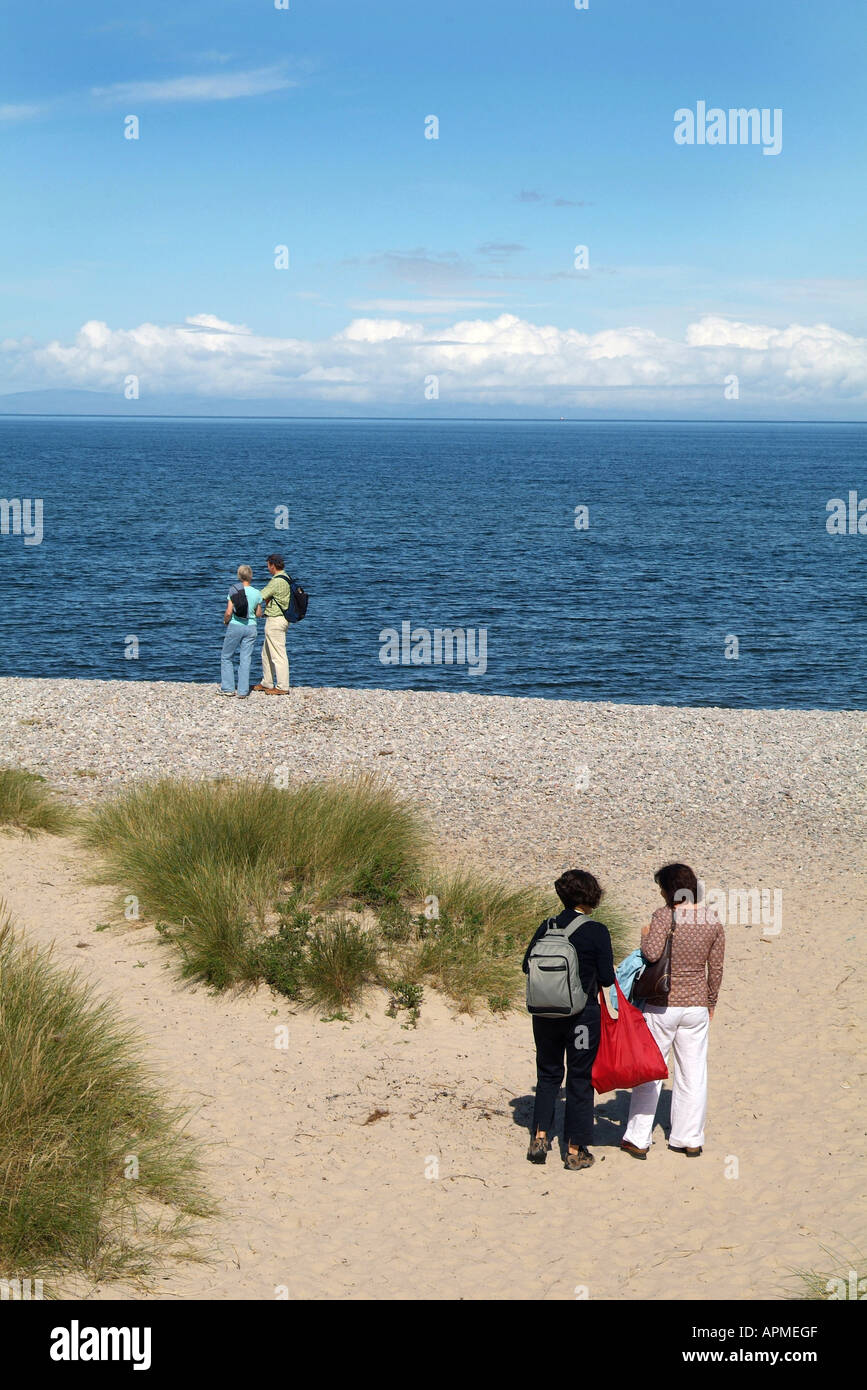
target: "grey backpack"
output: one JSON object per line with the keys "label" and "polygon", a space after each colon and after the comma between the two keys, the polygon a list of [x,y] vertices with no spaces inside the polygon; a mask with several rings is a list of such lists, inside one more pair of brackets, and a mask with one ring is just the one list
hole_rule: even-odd
{"label": "grey backpack", "polygon": [[533,946],[529,955],[526,988],[526,1007],[532,1015],[549,1018],[567,1017],[580,1013],[587,1003],[587,996],[581,983],[577,953],[568,935],[591,918],[580,914],[566,926],[558,927],[554,918],[548,919],[546,932]]}

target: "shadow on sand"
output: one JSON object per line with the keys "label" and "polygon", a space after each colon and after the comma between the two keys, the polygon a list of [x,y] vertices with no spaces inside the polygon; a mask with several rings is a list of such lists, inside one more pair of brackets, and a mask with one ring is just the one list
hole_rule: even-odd
{"label": "shadow on sand", "polygon": [[[631,1092],[627,1090],[619,1090],[610,1097],[595,1106],[595,1117],[593,1147],[608,1148],[618,1148],[625,1133],[628,1116]],[[531,1133],[534,1102],[534,1094],[514,1098],[511,1102],[514,1123]],[[563,1135],[565,1108],[565,1090],[561,1088],[555,1108],[554,1131],[550,1137],[552,1148],[555,1141],[559,1144],[561,1156],[565,1158],[566,1147]],[[665,1087],[661,1093],[654,1124],[662,1127],[667,1141],[670,1133],[671,1090]]]}

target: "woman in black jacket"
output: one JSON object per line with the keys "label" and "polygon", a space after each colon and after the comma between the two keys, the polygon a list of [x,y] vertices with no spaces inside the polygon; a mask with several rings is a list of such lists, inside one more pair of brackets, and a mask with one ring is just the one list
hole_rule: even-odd
{"label": "woman in black jacket", "polygon": [[[533,1016],[533,1030],[536,1048],[537,1080],[532,1136],[527,1156],[530,1162],[545,1163],[557,1095],[566,1074],[565,1166],[570,1172],[590,1167],[595,1161],[589,1150],[593,1129],[594,1099],[591,1075],[600,1037],[601,1015],[597,996],[602,988],[612,985],[615,978],[611,938],[605,925],[591,918],[604,893],[594,875],[582,870],[568,870],[553,885],[565,909],[554,919],[558,927],[567,926],[582,913],[582,920],[568,936],[577,953],[580,980],[588,1001],[580,1013],[560,1018]],[[539,926],[524,955],[523,970],[527,974],[530,951],[548,929],[548,921]]]}

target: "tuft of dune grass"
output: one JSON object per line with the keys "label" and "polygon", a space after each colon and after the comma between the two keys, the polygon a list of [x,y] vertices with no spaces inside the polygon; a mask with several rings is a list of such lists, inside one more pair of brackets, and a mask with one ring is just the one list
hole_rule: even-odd
{"label": "tuft of dune grass", "polygon": [[198,1150],[185,1133],[185,1112],[164,1100],[159,1084],[141,1060],[144,1044],[120,1021],[109,1003],[97,1001],[75,974],[55,967],[48,954],[18,941],[4,907],[0,912],[0,1245],[0,1276],[7,1279],[73,1270],[97,1278],[148,1275],[154,1262],[179,1253],[195,1259],[195,1220],[212,1212],[201,1177]]}
{"label": "tuft of dune grass", "polygon": [[83,829],[84,841],[103,856],[106,881],[123,885],[122,893],[138,896],[142,914],[165,924],[184,957],[184,972],[221,988],[255,978],[256,935],[281,892],[302,894],[310,907],[326,906],[352,896],[370,904],[396,899],[416,874],[428,834],[415,808],[372,776],[362,775],[341,781],[303,784],[285,790],[257,781],[194,782],[170,779],[135,787],[92,812]]}
{"label": "tuft of dune grass", "polygon": [[[426,976],[456,1002],[461,1010],[470,1013],[481,999],[498,1011],[516,1005],[524,988],[522,965],[525,948],[542,919],[559,914],[563,907],[552,890],[531,884],[514,885],[490,874],[470,868],[446,870],[430,869],[424,880],[426,901],[434,900],[438,916],[424,927],[415,969],[419,978]],[[624,953],[632,930],[621,910],[604,899],[591,915],[610,928],[615,961]]]}
{"label": "tuft of dune grass", "polygon": [[517,1001],[523,977],[520,965],[526,945],[542,918],[551,911],[550,894],[534,885],[512,885],[491,874],[465,867],[450,870],[431,867],[421,881],[428,910],[436,914],[421,925],[416,971],[419,978],[428,978],[465,1012],[472,1012],[479,1000],[497,1000],[507,1007]]}
{"label": "tuft of dune grass", "polygon": [[[482,1001],[498,1012],[517,1004],[523,984],[521,964],[526,945],[542,918],[561,910],[552,890],[508,881],[488,871],[438,864],[432,853],[433,838],[417,807],[375,776],[363,774],[348,779],[301,783],[281,790],[266,782],[162,780],[134,787],[91,812],[81,833],[104,859],[104,880],[121,886],[121,896],[136,895],[142,915],[155,921],[181,952],[183,973],[221,989],[264,979],[283,994],[332,1008],[349,1008],[371,978],[412,987],[428,981],[469,1013]],[[616,956],[627,939],[627,927],[619,913],[603,902],[595,914],[611,928]],[[345,915],[350,908],[379,918],[380,931],[359,933]],[[293,905],[285,921],[280,902]],[[327,914],[311,925],[311,913]],[[272,931],[275,913],[283,923]]]}
{"label": "tuft of dune grass", "polygon": [[314,909],[351,897],[374,907],[396,900],[410,889],[429,843],[430,832],[417,807],[378,778],[364,772],[348,779],[302,783],[283,793],[285,800],[282,866],[288,879],[303,892]]}
{"label": "tuft of dune grass", "polygon": [[356,922],[340,917],[315,925],[310,933],[300,972],[303,993],[309,1002],[333,1010],[349,1009],[358,1002],[364,986],[376,978],[379,955],[376,939]]}
{"label": "tuft of dune grass", "polygon": [[798,1282],[797,1292],[787,1291],[786,1296],[789,1300],[836,1301],[863,1300],[867,1295],[867,1265],[863,1253],[853,1247],[855,1253],[848,1260],[844,1255],[822,1246],[823,1252],[828,1258],[829,1269],[825,1271],[810,1269],[792,1270],[792,1275]]}
{"label": "tuft of dune grass", "polygon": [[20,830],[29,835],[42,831],[53,834],[62,834],[70,829],[75,819],[74,812],[55,797],[44,778],[36,774],[17,768],[0,768],[0,826],[9,826]]}

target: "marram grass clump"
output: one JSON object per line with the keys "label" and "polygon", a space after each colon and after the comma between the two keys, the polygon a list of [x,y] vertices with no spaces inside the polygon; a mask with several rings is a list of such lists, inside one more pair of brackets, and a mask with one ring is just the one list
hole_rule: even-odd
{"label": "marram grass clump", "polygon": [[[430,850],[434,839],[416,805],[373,776],[366,774],[343,780],[301,783],[281,790],[266,782],[165,780],[135,787],[92,812],[83,830],[85,841],[102,854],[105,880],[119,886],[121,899],[134,894],[143,916],[156,922],[181,953],[183,973],[219,989],[263,981],[290,999],[342,1012],[358,1003],[365,984],[400,985],[416,1019],[425,984],[441,991],[467,1013],[484,1001],[493,1012],[504,1012],[517,1003],[524,983],[520,961],[537,923],[561,909],[550,889],[511,883],[474,868],[441,867]],[[626,940],[624,922],[603,902],[596,914],[611,929],[617,955]]]}
{"label": "marram grass clump", "polygon": [[353,898],[369,903],[389,902],[406,889],[419,868],[427,833],[414,807],[372,777],[362,775],[345,781],[301,784],[283,791],[266,782],[242,781],[193,782],[169,779],[134,788],[95,810],[83,829],[85,841],[100,852],[105,864],[104,878],[138,898],[142,915],[162,922],[183,954],[184,972],[221,989],[257,978],[257,943],[274,904],[286,892],[303,895],[310,908],[326,907]]}
{"label": "marram grass clump", "polygon": [[[415,969],[419,978],[428,977],[465,1011],[471,1012],[480,1000],[486,1000],[492,1012],[504,1012],[518,1002],[525,982],[521,966],[525,949],[537,925],[546,917],[558,914],[563,908],[551,890],[534,885],[514,885],[469,867],[448,871],[430,870],[424,878],[425,912],[418,920],[418,951]],[[593,915],[610,928],[616,960],[623,950],[628,931],[625,920],[615,907],[606,907],[604,899]]]}
{"label": "marram grass clump", "polygon": [[74,812],[55,797],[45,779],[39,775],[17,768],[0,768],[0,826],[18,829],[29,835],[42,831],[59,835],[70,829],[75,819]]}
{"label": "marram grass clump", "polygon": [[867,1261],[861,1251],[853,1246],[853,1254],[847,1258],[844,1254],[822,1247],[827,1262],[825,1270],[807,1269],[792,1270],[792,1276],[797,1282],[796,1291],[786,1291],[786,1297],[791,1300],[830,1301],[861,1301],[867,1298]]}
{"label": "marram grass clump", "polygon": [[311,931],[301,969],[301,978],[304,994],[311,1003],[335,1011],[343,1011],[357,1004],[365,985],[376,980],[379,959],[378,945],[374,936],[355,921],[339,917],[317,924]]}
{"label": "marram grass clump", "polygon": [[185,1113],[167,1101],[143,1060],[145,1045],[120,1021],[109,1003],[97,1001],[75,974],[56,967],[47,954],[18,940],[3,908],[0,933],[0,1278],[9,1279],[78,1272],[96,1280],[111,1277],[145,1277],[168,1257],[197,1258],[196,1221],[212,1211],[202,1181],[198,1151],[185,1132]]}

